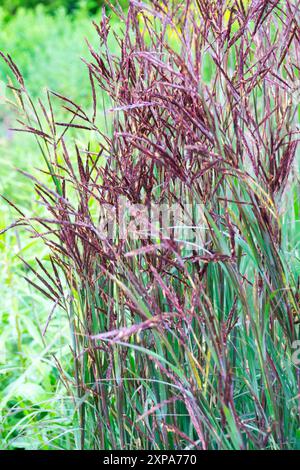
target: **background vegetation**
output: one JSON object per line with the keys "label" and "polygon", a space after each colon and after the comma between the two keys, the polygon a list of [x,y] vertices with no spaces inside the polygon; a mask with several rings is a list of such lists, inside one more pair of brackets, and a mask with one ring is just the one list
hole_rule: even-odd
{"label": "background vegetation", "polygon": [[[63,8],[67,14],[75,14],[78,10],[85,11],[87,14],[92,15],[96,14],[99,10],[104,5],[105,1],[103,0],[2,0],[2,5],[6,20],[9,20],[20,9],[29,9],[33,10],[37,7],[41,5],[43,6],[46,13],[55,14],[59,9]],[[128,5],[128,0],[122,0],[118,2],[122,7],[126,8]],[[115,4],[115,0],[112,0],[111,4]]]}
{"label": "background vegetation", "polygon": [[[71,15],[62,10],[43,8],[25,10],[15,7],[2,11],[1,50],[10,53],[24,76],[27,90],[20,90],[26,100],[32,96],[36,104],[40,96],[48,107],[46,87],[72,99],[67,105],[72,115],[77,103],[85,112],[75,122],[90,128],[88,135],[82,128],[69,128],[57,162],[52,153],[49,159],[70,194],[70,206],[52,194],[60,189],[56,179],[40,171],[43,162],[32,135],[11,131],[9,127],[20,127],[27,117],[19,110],[1,105],[1,193],[19,206],[26,215],[45,216],[45,207],[57,217],[59,248],[69,250],[60,257],[55,250],[48,256],[54,238],[50,234],[47,246],[14,228],[1,236],[0,376],[1,448],[50,449],[132,447],[174,448],[191,447],[236,449],[269,448],[299,448],[299,369],[291,362],[292,340],[299,337],[299,208],[295,128],[297,105],[282,83],[294,84],[300,73],[293,61],[294,40],[299,33],[293,18],[295,2],[281,2],[264,17],[264,2],[224,2],[223,9],[213,2],[206,12],[204,2],[192,2],[192,9],[200,5],[204,22],[188,23],[199,48],[218,42],[217,50],[198,58],[203,82],[197,96],[185,39],[184,16],[169,5],[172,22],[162,34],[160,3],[156,14],[132,15],[128,21],[137,35],[126,35],[121,56],[119,44],[103,23],[99,38],[92,29],[89,15],[94,12],[92,3],[74,9],[74,2],[64,2]],[[184,192],[205,205],[208,232],[205,236],[205,252],[188,257],[188,249],[162,243],[160,249],[129,241],[112,247],[109,255],[95,237],[93,216],[100,200],[113,202],[119,191],[129,191],[134,201],[144,200],[147,184],[155,188],[157,200],[167,195],[172,200]],[[97,95],[97,121],[88,120],[94,114],[95,92],[80,56],[84,57],[93,76],[108,92]],[[109,54],[103,64],[95,54],[91,60],[84,36],[97,48],[100,37],[103,49],[107,38]],[[104,155],[122,156],[95,171],[92,154],[102,148]],[[64,98],[53,101],[56,122],[67,123],[68,117]],[[0,230],[14,220],[17,214],[11,205],[2,203]],[[43,200],[40,183],[36,183],[37,194],[33,196],[32,182],[15,171],[16,165],[45,183]],[[126,120],[118,116],[104,120],[104,110],[113,105],[124,109]],[[98,185],[99,195],[90,196],[88,210],[85,198],[99,176],[110,192]],[[243,148],[252,138],[254,151],[251,175]],[[139,101],[159,100],[160,111],[156,116],[149,104],[148,115]],[[112,29],[123,37],[125,21],[112,18]],[[240,54],[242,29],[248,19],[245,55]],[[2,63],[1,79],[20,80]],[[117,151],[112,137],[115,130],[126,134]],[[282,41],[271,63],[267,54],[276,41]],[[156,58],[159,50],[170,53],[168,65]],[[238,87],[244,87],[245,99],[234,104]],[[189,163],[196,150],[202,157],[194,166]],[[43,130],[52,133],[54,127],[43,119]],[[52,308],[64,290],[62,308]],[[77,153],[73,141],[83,150],[90,140],[92,148]],[[73,244],[66,243],[66,219]],[[110,59],[114,61],[113,71],[121,80],[112,80]],[[105,132],[107,138],[95,138],[95,131]],[[226,35],[219,36],[219,25],[223,22]],[[169,167],[169,152],[178,159]],[[79,229],[78,220],[89,224],[85,230]],[[175,320],[160,317],[161,312],[175,316]],[[133,50],[142,53],[139,59],[130,57]],[[94,253],[86,239],[98,244]],[[83,269],[74,253],[85,260]],[[148,156],[140,166],[141,151]],[[188,17],[191,21],[196,10],[188,10]],[[293,160],[294,171],[286,174]],[[156,142],[165,144],[152,150]],[[119,82],[126,84],[120,93]],[[158,189],[168,180],[163,192]],[[37,121],[31,106],[31,118]],[[254,34],[261,27],[259,39]]]}
{"label": "background vegetation", "polygon": [[[26,256],[27,261],[34,264],[36,255],[43,257],[44,251],[40,244],[12,231],[0,237],[0,272],[1,294],[0,319],[0,449],[24,448],[29,449],[75,448],[71,414],[68,409],[75,410],[58,379],[59,373],[52,353],[65,358],[66,368],[70,364],[71,356],[68,346],[69,335],[65,320],[58,317],[49,325],[47,347],[42,334],[51,306],[39,292],[31,288],[24,279],[24,267],[18,256]],[[81,57],[87,57],[88,52],[85,37],[94,45],[95,37],[90,17],[84,7],[69,16],[63,9],[52,8],[51,16],[43,6],[33,9],[19,9],[15,11],[16,6],[31,6],[37,2],[9,1],[0,11],[0,38],[1,50],[10,53],[22,69],[28,88],[35,99],[44,97],[46,88],[68,95],[85,106],[90,107],[89,80]],[[8,130],[16,125],[16,113],[1,101],[0,110],[0,193],[23,207],[29,214],[36,204],[29,181],[17,174],[17,168],[28,170],[40,166],[40,157],[36,150],[36,144],[31,137]],[[15,216],[7,204],[1,204],[0,230],[7,226]],[[0,80],[6,82],[10,72],[2,60],[0,67]],[[73,2],[56,2],[65,7]]]}

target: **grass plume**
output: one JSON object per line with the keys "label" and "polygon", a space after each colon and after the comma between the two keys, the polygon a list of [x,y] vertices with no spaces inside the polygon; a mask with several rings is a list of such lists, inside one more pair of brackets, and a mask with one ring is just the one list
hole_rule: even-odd
{"label": "grass plume", "polygon": [[[299,445],[300,367],[292,362],[293,344],[299,337],[299,182],[297,173],[299,50],[298,1],[155,1],[150,4],[132,0],[126,14],[116,6],[111,7],[121,20],[123,31],[115,35],[120,48],[117,54],[110,53],[107,40],[113,33],[104,8],[101,22],[94,26],[99,39],[99,51],[90,46],[91,59],[86,64],[90,78],[92,106],[87,111],[65,96],[49,92],[47,102],[35,105],[28,94],[21,73],[10,57],[2,55],[17,80],[12,88],[20,107],[22,131],[33,134],[44,158],[46,177],[40,180],[30,175],[38,200],[44,206],[45,216],[20,217],[15,224],[25,224],[33,237],[40,237],[51,253],[49,266],[37,265],[35,286],[54,302],[54,307],[66,309],[72,335],[73,373],[68,386],[73,390],[79,422],[78,447],[85,449],[276,449],[295,448]],[[161,216],[154,232],[141,232],[141,211],[163,206],[181,206],[187,230],[190,226],[193,238],[177,237],[175,217],[164,232]],[[112,238],[107,236],[100,222],[104,206],[118,219]],[[128,231],[121,231],[120,206],[123,197],[134,207]],[[59,101],[69,113],[69,120],[57,123],[52,101]]]}

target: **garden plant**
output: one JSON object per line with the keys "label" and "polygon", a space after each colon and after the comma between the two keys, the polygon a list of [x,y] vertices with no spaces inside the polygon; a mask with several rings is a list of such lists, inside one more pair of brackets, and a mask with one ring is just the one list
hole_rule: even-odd
{"label": "garden plant", "polygon": [[[23,236],[38,239],[47,253],[34,263],[26,261],[26,251],[21,257],[29,284],[52,304],[42,332],[47,343],[47,330],[58,315],[69,323],[72,364],[66,367],[54,356],[59,378],[72,401],[74,446],[79,449],[211,449],[215,450],[300,449],[299,258],[299,156],[297,152],[299,125],[299,2],[295,0],[174,0],[130,1],[126,11],[114,3],[109,10],[103,7],[100,21],[94,21],[96,45],[88,44],[91,59],[85,60],[90,106],[85,107],[52,89],[43,101],[32,98],[18,65],[9,54],[0,53],[14,76],[8,86],[18,113],[17,131],[31,134],[40,157],[40,172],[22,171],[18,178],[28,177],[37,202],[29,214],[11,200],[5,202],[18,215],[8,230],[19,229]],[[110,14],[119,18],[119,29],[111,27]],[[63,118],[57,116],[59,106],[64,110]],[[111,51],[112,38],[118,47]]]}

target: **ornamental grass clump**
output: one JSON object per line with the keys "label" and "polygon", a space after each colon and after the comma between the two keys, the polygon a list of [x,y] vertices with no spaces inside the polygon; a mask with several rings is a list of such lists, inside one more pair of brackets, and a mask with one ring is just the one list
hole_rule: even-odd
{"label": "ornamental grass clump", "polygon": [[[126,15],[119,7],[111,7],[122,23],[119,33],[112,31],[104,9],[101,22],[94,25],[100,42],[97,50],[89,45],[91,57],[86,63],[91,85],[91,108],[86,110],[65,96],[49,91],[46,102],[32,103],[19,70],[10,57],[3,56],[17,79],[12,87],[21,110],[21,130],[34,134],[45,162],[41,178],[30,175],[43,214],[20,215],[15,225],[23,226],[49,248],[49,262],[39,261],[29,281],[54,303],[47,323],[59,308],[68,316],[72,339],[73,371],[60,377],[73,395],[80,430],[76,444],[83,449],[294,449],[299,445],[300,375],[294,347],[299,337],[299,182],[297,174],[297,97],[299,89],[299,5],[297,1],[210,1],[200,0],[139,2],[132,0]],[[70,118],[57,123],[53,104],[62,103]],[[108,43],[113,34],[118,44],[118,54],[111,54]]]}

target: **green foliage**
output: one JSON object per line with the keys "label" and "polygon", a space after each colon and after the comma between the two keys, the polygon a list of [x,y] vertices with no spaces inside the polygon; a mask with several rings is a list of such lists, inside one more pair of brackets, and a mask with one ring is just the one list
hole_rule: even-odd
{"label": "green foliage", "polygon": [[47,10],[52,12],[56,10],[61,7],[65,8],[67,12],[72,12],[78,5],[78,0],[4,0],[2,3],[3,8],[11,15],[15,14],[18,9],[22,7],[23,8],[34,8],[41,4],[45,6]]}
{"label": "green foliage", "polygon": [[[55,312],[53,318],[54,324],[47,329],[47,347],[42,332],[52,305],[29,286],[22,276],[28,276],[28,271],[17,256],[25,256],[34,266],[36,255],[47,258],[47,253],[37,241],[25,239],[24,233],[8,232],[0,237],[0,271],[1,294],[0,321],[0,449],[7,449],[50,449],[75,447],[72,404],[66,391],[58,379],[59,375],[53,354],[57,357],[64,356],[66,369],[70,366],[70,356],[68,348],[68,333],[65,320]],[[93,43],[91,22],[82,12],[72,19],[61,10],[50,16],[45,13],[45,9],[39,8],[35,11],[19,9],[9,22],[5,21],[5,12],[0,10],[0,37],[1,49],[12,54],[25,72],[27,84],[35,99],[44,95],[45,87],[61,93],[68,93],[89,107],[89,80],[80,57],[86,56],[88,48],[84,42],[86,36]],[[8,130],[15,125],[16,114],[2,102],[0,106],[0,194],[22,205],[23,209],[30,211],[37,204],[32,198],[29,181],[18,176],[16,168],[27,170],[38,165],[39,156],[36,152],[35,144],[31,138]],[[9,208],[1,203],[0,222],[0,231],[10,223],[14,215]],[[1,62],[0,67],[0,81],[6,81],[10,70]]]}
{"label": "green foliage", "polygon": [[[1,292],[0,319],[0,396],[1,411],[0,416],[0,448],[9,449],[22,448],[31,449],[76,448],[76,424],[74,420],[74,408],[71,398],[59,380],[59,372],[54,358],[64,358],[65,374],[70,373],[71,355],[67,345],[69,341],[66,319],[55,312],[44,339],[42,332],[53,305],[38,292],[34,291],[23,278],[29,274],[18,256],[25,257],[33,267],[36,255],[47,261],[47,252],[37,240],[29,240],[25,233],[13,231],[0,236],[0,274]],[[0,10],[0,36],[1,50],[12,54],[24,73],[26,84],[35,101],[44,97],[46,88],[67,95],[88,109],[92,107],[89,78],[81,58],[87,58],[88,52],[85,37],[96,47],[95,35],[91,20],[83,9],[71,17],[61,9],[49,15],[42,6],[34,10],[19,9],[7,23],[4,10]],[[37,211],[37,204],[32,195],[30,182],[18,174],[17,169],[36,171],[36,176],[41,173],[33,168],[40,167],[40,155],[36,151],[36,144],[31,136],[9,130],[15,126],[19,114],[1,102],[0,107],[0,194],[13,201],[29,214],[32,210]],[[7,205],[1,203],[0,222],[0,231],[11,223],[15,214]],[[0,67],[0,80],[5,83],[12,74],[2,61]],[[64,118],[65,112],[60,108],[56,110],[58,119]],[[115,44],[111,42],[111,49],[115,49]],[[8,91],[7,97],[12,98]]]}
{"label": "green foliage", "polygon": [[[57,357],[65,358],[65,363],[68,367],[68,332],[65,321],[57,312],[53,317],[54,325],[50,325],[48,331],[50,342],[46,345],[42,332],[49,313],[50,304],[38,292],[34,292],[24,280],[23,276],[31,275],[18,257],[27,253],[29,263],[34,263],[34,258],[37,253],[46,258],[46,251],[40,249],[35,241],[24,242],[15,231],[0,237],[1,293],[0,320],[0,449],[46,449],[67,448],[73,445],[72,409],[68,395],[58,379],[58,372],[53,355]],[[3,206],[0,217],[0,231],[10,218],[9,212]],[[26,200],[26,193],[22,187],[18,189]],[[58,437],[62,432],[64,437]]]}
{"label": "green foliage", "polygon": [[[20,8],[25,9],[35,9],[38,5],[43,5],[46,11],[51,14],[56,13],[58,9],[62,8],[69,14],[74,13],[79,10],[83,10],[87,12],[92,15],[96,14],[99,10],[105,3],[105,0],[2,0],[2,7],[6,13],[6,19],[11,18]],[[121,0],[118,2],[123,8],[127,8],[130,0]],[[116,3],[114,0],[111,3]]]}
{"label": "green foliage", "polygon": [[[11,116],[1,107],[1,191],[26,214],[21,218],[31,237],[22,229],[5,232],[0,239],[2,300],[0,308],[0,444],[2,448],[48,449],[139,448],[282,449],[299,448],[299,369],[291,360],[291,341],[299,335],[299,191],[296,173],[284,174],[292,156],[295,103],[289,102],[288,90],[273,85],[274,76],[261,75],[271,39],[263,24],[258,36],[252,31],[256,12],[245,26],[244,45],[240,40],[238,27],[226,37],[232,43],[226,53],[218,30],[223,18],[206,11],[203,21],[189,23],[195,11],[188,9],[184,17],[192,31],[191,40],[205,50],[196,69],[193,44],[188,45],[180,21],[164,35],[150,34],[139,17],[146,42],[132,34],[122,38],[122,58],[111,34],[106,37],[104,24],[101,53],[89,59],[95,82],[108,89],[116,111],[107,114],[103,93],[94,89],[78,57],[88,52],[82,38],[88,34],[91,44],[98,44],[82,11],[72,17],[59,10],[50,18],[42,7],[34,11],[18,10],[12,21],[2,25],[0,40],[24,74],[27,88],[20,91],[23,103]],[[201,242],[191,254],[188,240],[170,244],[162,238],[143,241],[130,238],[106,244],[100,235],[96,218],[103,202],[115,203],[116,195],[129,193],[133,201],[144,202],[149,193],[156,201],[178,201],[185,194],[192,207],[193,227],[206,223]],[[37,99],[45,85],[77,102],[86,114],[77,113],[78,107],[63,98],[51,97],[57,129],[56,135],[42,111],[50,112],[47,97],[39,107]],[[49,149],[46,160],[34,146],[32,135],[10,133],[6,119],[15,125],[16,116],[46,133],[34,132],[42,149]],[[280,10],[269,17],[288,53],[294,44],[280,28],[290,27],[287,20],[279,27]],[[285,80],[293,76],[292,61],[281,62],[280,50],[274,54],[276,77],[281,77],[284,66],[289,70]],[[0,230],[13,220],[14,208],[3,202],[0,217]],[[28,170],[40,183],[27,181],[11,170],[15,164]],[[147,12],[147,26],[161,32],[160,20]],[[75,128],[64,134],[65,147],[58,136],[76,113]],[[1,64],[1,79],[13,75]],[[46,217],[40,227],[30,217]],[[197,214],[197,204],[204,208],[204,214]],[[92,120],[96,98],[98,114]],[[202,75],[195,87],[196,70]],[[69,115],[61,108],[68,103]],[[51,297],[63,302],[58,307]],[[37,171],[37,165],[51,174]],[[27,259],[25,266],[17,256]],[[146,54],[131,54],[138,49]],[[216,54],[208,47],[214,43]],[[177,57],[169,44],[180,53]]]}
{"label": "green foliage", "polygon": [[[11,53],[23,72],[26,84],[35,99],[44,96],[45,90],[49,89],[67,95],[86,106],[91,106],[89,92],[89,78],[86,72],[86,68],[81,58],[86,58],[88,54],[88,48],[85,42],[86,37],[93,46],[95,42],[90,19],[85,15],[81,14],[73,18],[67,16],[65,12],[61,10],[50,16],[46,14],[44,8],[39,8],[35,11],[18,10],[10,22],[5,22],[3,10],[0,10],[0,42],[2,51]],[[9,130],[10,127],[15,127],[14,122],[16,115],[10,108],[2,103],[0,107],[0,149],[3,155],[7,156],[1,160],[0,188],[1,193],[18,201],[22,200],[25,205],[30,205],[32,201],[28,193],[28,187],[25,182],[15,184],[11,176],[16,167],[26,170],[31,167],[36,165],[37,157],[32,139]],[[0,81],[5,82],[10,74],[8,67],[2,62],[0,66]]]}
{"label": "green foliage", "polygon": [[[84,16],[79,16],[74,20],[68,17],[63,10],[57,11],[53,17],[46,14],[44,8],[40,8],[36,11],[19,10],[9,23],[5,23],[3,11],[0,17],[0,34],[1,50],[5,52],[9,50],[22,69],[29,88],[34,96],[40,95],[46,87],[63,93],[67,92],[76,99],[87,99],[88,78],[85,72],[85,68],[80,58],[86,56],[88,49],[84,41],[85,37],[92,41],[93,37],[90,20]],[[5,79],[7,69],[1,64],[0,68],[1,80]],[[78,83],[83,84],[79,89]]]}

